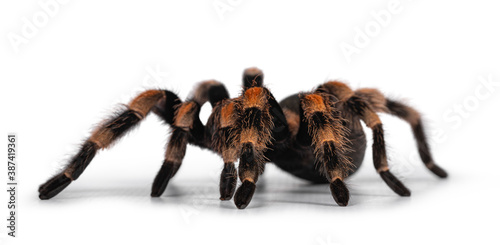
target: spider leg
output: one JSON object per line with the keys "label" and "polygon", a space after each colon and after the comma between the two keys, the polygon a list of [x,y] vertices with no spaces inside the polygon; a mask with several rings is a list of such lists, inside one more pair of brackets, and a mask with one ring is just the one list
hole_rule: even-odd
{"label": "spider leg", "polygon": [[224,162],[224,167],[221,173],[220,180],[220,189],[219,187],[220,195],[220,200],[230,200],[234,194],[236,188],[237,180],[237,173],[236,168],[234,162]]}
{"label": "spider leg", "polygon": [[[142,93],[132,100],[124,111],[104,123],[94,131],[81,147],[79,151],[71,160],[64,170],[40,186],[39,191],[39,198],[43,200],[51,198],[55,196],[68,186],[71,182],[78,179],[96,154],[98,150],[110,147],[113,143],[141,121],[156,105],[162,101],[169,101],[175,104],[178,99],[176,95],[168,91],[160,90],[149,90]],[[165,114],[172,113],[173,104]]]}
{"label": "spider leg", "polygon": [[428,169],[436,175],[442,178],[446,178],[448,176],[447,172],[436,164],[432,156],[428,142],[425,133],[420,113],[413,108],[401,102],[386,98],[381,92],[375,89],[361,89],[355,92],[367,99],[376,111],[388,113],[397,117],[405,121],[410,124],[415,139],[417,144],[420,157]]}
{"label": "spider leg", "polygon": [[392,174],[389,169],[387,158],[384,135],[384,132],[381,120],[367,100],[354,94],[353,96],[346,101],[348,107],[359,116],[372,131],[373,135],[373,144],[372,146],[374,166],[381,177],[390,188],[400,196],[410,196],[411,194],[410,190],[405,187],[403,183]]}
{"label": "spider leg", "polygon": [[256,158],[256,153],[254,149],[254,145],[248,142],[242,145],[239,167],[238,170],[240,179],[242,183],[239,187],[236,192],[234,201],[237,208],[242,209],[246,208],[250,202],[254,194],[256,187],[256,183],[260,174],[264,171],[264,162],[258,162]]}
{"label": "spider leg", "polygon": [[[220,193],[220,200],[230,200],[232,197],[236,188],[237,180],[237,172],[234,164],[237,160],[236,148],[231,145],[232,140],[231,138],[230,129],[234,123],[234,102],[229,99],[229,93],[222,83],[211,81],[202,83],[195,91],[194,96],[195,100],[202,106],[206,101],[209,101],[213,109],[212,117],[210,117],[207,123],[207,130],[215,130],[212,136],[211,147],[214,149],[222,156],[224,164],[220,177],[219,189]],[[213,127],[218,124],[220,126]]]}
{"label": "spider leg", "polygon": [[[283,111],[283,110],[273,95],[269,90],[265,89],[267,102],[268,103],[267,107],[272,120],[272,125],[271,129],[273,145],[279,144],[284,142],[291,134],[288,127],[287,120]],[[263,87],[264,74],[261,70],[255,67],[245,69],[243,76],[243,88],[245,92],[248,88],[257,87]]]}
{"label": "spider leg", "polygon": [[419,155],[427,168],[436,175],[442,178],[446,178],[448,176],[447,172],[436,164],[433,159],[425,133],[422,121],[420,115],[417,111],[410,107],[400,102],[394,101],[388,99],[386,105],[389,111],[389,113],[402,119],[408,122],[411,126],[414,137],[417,143]]}
{"label": "spider leg", "polygon": [[[213,137],[214,147],[222,156],[225,164],[221,177],[221,184],[220,188],[221,200],[229,200],[233,195],[236,186],[237,172],[233,162],[237,161],[239,154],[241,159],[239,167],[240,177],[242,184],[235,199],[236,205],[240,208],[245,208],[252,198],[255,188],[255,183],[258,179],[258,175],[262,173],[266,159],[263,152],[269,142],[272,140],[274,145],[282,143],[288,138],[289,134],[288,126],[283,112],[278,103],[267,89],[261,88],[261,84],[262,72],[255,68],[249,68],[244,73],[243,80],[246,91],[239,101],[238,99],[224,101],[215,110],[216,120],[215,125],[218,125]],[[261,82],[250,85],[249,82],[257,80]]]}
{"label": "spider leg", "polygon": [[[195,89],[188,101],[179,105],[174,116],[171,121],[172,133],[168,143],[164,161],[153,183],[152,188],[151,196],[158,197],[162,195],[166,188],[170,179],[175,176],[182,163],[186,150],[187,144],[190,143],[206,148],[210,148],[207,138],[206,128],[199,119],[200,108],[209,100],[213,108],[220,102],[226,99],[230,96],[222,83],[213,80],[201,82]],[[224,168],[222,175],[228,170],[230,166]],[[161,114],[164,110],[160,107],[157,111]],[[226,184],[221,182],[221,186]],[[164,119],[168,122],[168,118]]]}
{"label": "spider leg", "polygon": [[230,200],[232,197],[236,188],[237,176],[237,172],[234,164],[238,158],[238,152],[237,147],[234,143],[235,136],[232,132],[232,129],[236,127],[236,119],[238,114],[235,107],[235,100],[226,100],[214,108],[213,118],[210,118],[214,121],[213,124],[217,125],[213,137],[213,148],[223,157],[224,167],[221,173],[220,180],[220,200]]}
{"label": "spider leg", "polygon": [[273,119],[270,113],[269,107],[270,92],[265,88],[257,86],[247,88],[242,95],[236,100],[235,107],[238,114],[236,118],[235,125],[231,132],[234,137],[233,144],[238,149],[240,160],[238,168],[238,174],[242,183],[236,192],[234,200],[236,205],[239,209],[243,209],[249,205],[254,193],[259,175],[263,173],[266,160],[264,154],[272,140]]}
{"label": "spider leg", "polygon": [[242,183],[236,191],[234,201],[237,208],[242,209],[246,208],[249,204],[254,194],[259,175],[264,172],[265,163],[270,160],[266,158],[265,153],[270,145],[276,146],[284,143],[290,134],[285,116],[282,109],[269,90],[263,87],[263,72],[257,68],[247,68],[243,74],[243,85],[244,93],[234,101],[234,113],[235,119],[233,124],[230,128],[231,132],[230,135],[231,149],[239,156],[240,160],[238,168],[238,175]]}
{"label": "spider leg", "polygon": [[325,94],[318,93],[306,94],[301,96],[301,120],[297,137],[297,141],[301,144],[307,146],[313,145],[317,167],[322,174],[327,178],[330,183],[331,194],[336,202],[339,206],[347,206],[349,199],[349,191],[343,181],[347,177],[352,165],[351,161],[346,155],[348,149],[346,137],[348,131],[343,125],[338,113],[332,105],[333,98]]}
{"label": "spider leg", "polygon": [[263,85],[264,74],[263,74],[262,70],[261,70],[255,67],[245,69],[243,75],[243,86],[244,90],[245,90],[252,87],[262,87]]}
{"label": "spider leg", "polygon": [[181,104],[178,108],[172,126],[172,133],[168,143],[164,161],[153,182],[151,194],[152,197],[159,197],[165,190],[169,181],[176,173],[180,167],[185,154],[190,134],[190,130],[194,128],[194,119],[196,114],[199,113],[199,107],[197,103],[193,101],[189,101]]}

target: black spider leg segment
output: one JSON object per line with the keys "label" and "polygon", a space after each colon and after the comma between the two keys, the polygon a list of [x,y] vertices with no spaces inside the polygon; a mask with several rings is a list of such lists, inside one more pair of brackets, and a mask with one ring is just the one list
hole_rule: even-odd
{"label": "black spider leg segment", "polygon": [[198,103],[194,101],[188,101],[178,105],[172,125],[172,133],[168,143],[164,161],[161,168],[155,178],[152,186],[151,197],[158,197],[162,195],[166,188],[170,179],[175,176],[181,165],[184,158],[189,139],[193,132],[202,131],[202,126],[195,122],[199,115],[200,107]]}
{"label": "black spider leg segment", "polygon": [[242,184],[236,191],[234,199],[237,208],[242,209],[246,208],[250,202],[255,191],[256,185],[259,175],[263,173],[266,160],[264,154],[271,142],[273,124],[269,110],[269,98],[270,92],[266,89],[262,87],[252,87],[245,90],[243,95],[237,100],[236,106],[238,114],[233,132],[234,136],[234,141],[237,145],[237,149],[240,149],[240,160],[238,172]]}
{"label": "black spider leg segment", "polygon": [[262,87],[263,85],[264,74],[263,74],[262,70],[258,69],[259,68],[251,67],[253,68],[248,68],[244,70],[243,77],[243,89],[245,90],[252,87]]}
{"label": "black spider leg segment", "polygon": [[433,173],[442,178],[446,178],[448,173],[437,165],[436,165],[431,154],[425,133],[420,113],[413,108],[401,102],[386,98],[381,92],[376,89],[365,88],[363,89],[358,89],[355,94],[367,100],[376,112],[384,112],[396,116],[410,124],[414,136],[416,140],[420,156],[426,167]]}
{"label": "black spider leg segment", "polygon": [[224,162],[224,167],[221,173],[220,178],[220,189],[219,187],[220,195],[220,200],[230,200],[233,196],[236,188],[237,180],[237,173],[236,168],[234,162],[228,161],[229,162]]}
{"label": "black spider leg segment", "polygon": [[178,127],[174,127],[170,138],[167,146],[167,150],[165,155],[165,159],[161,167],[154,180],[152,187],[151,196],[154,197],[158,197],[162,195],[166,188],[170,179],[176,174],[180,167],[186,151],[188,140],[189,135],[188,131]]}
{"label": "black spider leg segment", "polygon": [[[215,129],[215,132],[212,136],[214,140],[212,140],[212,148],[219,152],[223,159],[224,165],[220,175],[219,189],[220,195],[220,200],[229,200],[233,197],[237,183],[237,173],[235,163],[237,161],[236,150],[232,144],[231,133],[231,128],[234,124],[235,116],[234,102],[229,100],[229,93],[223,84],[219,83],[211,86],[208,90],[208,99],[213,109],[214,115],[218,121],[216,124],[220,126]],[[212,120],[212,128],[214,124]]]}
{"label": "black spider leg segment", "polygon": [[390,114],[396,116],[409,123],[412,129],[413,134],[418,146],[418,151],[421,158],[427,168],[436,175],[442,178],[446,178],[448,175],[446,171],[437,165],[434,161],[428,144],[420,114],[415,109],[400,102],[388,99],[386,101],[386,106]]}
{"label": "black spider leg segment", "polygon": [[255,192],[256,186],[256,182],[258,179],[260,173],[259,164],[256,163],[255,158],[254,146],[248,142],[242,145],[239,167],[239,177],[242,183],[236,192],[235,197],[235,204],[238,209],[245,209],[249,204]]}
{"label": "black spider leg segment", "polygon": [[238,115],[235,106],[234,100],[225,100],[218,104],[214,109],[212,115],[209,119],[209,123],[215,126],[214,132],[212,136],[212,148],[223,157],[224,167],[220,176],[220,200],[230,200],[234,193],[236,187],[237,177],[236,169],[234,164],[238,158],[237,145],[234,144],[235,135],[231,130],[236,127],[236,119]]}
{"label": "black spider leg segment", "polygon": [[290,137],[290,133],[288,125],[287,120],[281,107],[272,94],[269,94],[269,111],[272,118],[272,121],[274,126],[272,130],[272,135],[273,143],[274,145],[282,143],[287,139]]}
{"label": "black spider leg segment", "polygon": [[[197,103],[200,110],[208,101],[213,109],[221,102],[229,99],[229,94],[227,90],[223,84],[215,80],[210,80],[199,83],[198,85],[193,91],[188,101],[193,101]],[[189,142],[200,147],[205,148],[212,148],[212,142],[210,142],[210,137],[213,130],[213,122],[210,126],[209,123],[205,126],[201,121],[199,117],[199,112],[194,116],[193,127],[190,131],[190,138]],[[211,128],[208,130],[206,129]]]}
{"label": "black spider leg segment", "polygon": [[308,144],[313,147],[318,170],[327,178],[330,183],[331,194],[336,202],[339,206],[346,206],[349,201],[349,191],[343,181],[347,177],[352,165],[349,158],[346,155],[348,148],[346,140],[347,129],[343,126],[342,121],[338,118],[334,117],[336,109],[333,106],[331,96],[319,93],[301,95],[301,122],[297,139],[302,144]]}
{"label": "black spider leg segment", "polygon": [[381,177],[390,188],[400,196],[410,196],[411,194],[410,190],[404,186],[404,184],[392,174],[389,170],[387,158],[383,127],[380,119],[374,110],[366,100],[358,96],[354,95],[347,100],[346,104],[353,112],[360,116],[365,123],[373,131],[373,144],[372,146],[374,166]]}
{"label": "black spider leg segment", "polygon": [[94,131],[90,137],[85,141],[79,151],[71,160],[62,172],[52,178],[40,186],[39,191],[39,198],[43,200],[53,198],[81,175],[96,154],[98,150],[110,147],[113,143],[141,121],[160,101],[171,100],[176,100],[177,96],[169,91],[157,90],[148,90],[139,95],[131,101],[125,110],[104,123]]}
{"label": "black spider leg segment", "polygon": [[[224,166],[221,172],[219,185],[220,197],[221,200],[230,200],[232,197],[236,188],[237,178],[236,168],[234,163],[237,161],[236,150],[231,146],[230,131],[231,126],[234,124],[234,103],[229,101],[229,93],[222,83],[213,80],[201,83],[192,95],[194,100],[202,106],[208,101],[209,101],[213,109],[212,114],[207,124],[207,131],[214,131],[213,134],[208,133],[204,135],[208,138],[212,137],[210,144],[211,148],[216,150],[223,157]],[[193,134],[199,134],[199,132],[193,132]]]}
{"label": "black spider leg segment", "polygon": [[[272,94],[268,91],[269,112],[272,117],[272,121],[274,126],[272,130],[272,136],[274,143],[281,143],[289,137],[290,135],[286,118],[281,107]],[[245,92],[248,88],[256,87],[263,87],[264,74],[260,69],[253,67],[245,69],[243,76],[243,88]]]}
{"label": "black spider leg segment", "polygon": [[[178,105],[174,116],[169,123],[168,118],[165,119],[172,127],[172,133],[168,143],[164,161],[160,170],[154,180],[151,193],[151,197],[158,197],[162,195],[166,188],[171,178],[175,176],[181,165],[186,152],[187,144],[190,143],[205,148],[212,148],[206,138],[206,129],[199,118],[199,114],[202,107],[208,100],[213,107],[230,96],[222,83],[212,80],[200,82],[193,92],[187,102]],[[160,108],[159,112],[164,111]]]}
{"label": "black spider leg segment", "polygon": [[220,178],[220,187],[219,189],[220,193],[220,200],[230,200],[233,196],[236,189],[237,181],[237,173],[235,163],[237,160],[237,149],[231,145],[232,139],[231,133],[230,129],[226,127],[221,130],[224,135],[223,138],[226,139],[223,147],[222,154],[224,163],[224,167],[221,173]]}

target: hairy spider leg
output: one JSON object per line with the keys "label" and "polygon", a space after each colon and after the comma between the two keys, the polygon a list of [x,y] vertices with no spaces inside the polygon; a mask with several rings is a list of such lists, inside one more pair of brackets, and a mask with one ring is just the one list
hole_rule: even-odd
{"label": "hairy spider leg", "polygon": [[[223,102],[214,107],[212,116],[209,120],[215,127],[212,139],[212,148],[220,154],[223,160],[224,166],[220,176],[220,183],[219,188],[220,196],[220,200],[230,200],[234,195],[237,184],[237,171],[235,164],[241,151],[241,145],[235,142],[237,141],[239,136],[238,118],[241,114],[241,106],[237,106],[242,102],[238,102],[239,98],[221,101]],[[244,70],[242,79],[244,91],[252,87],[261,87],[263,80],[263,74],[260,69],[254,67]]]}
{"label": "hairy spider leg", "polygon": [[448,176],[447,172],[436,164],[432,156],[425,132],[422,120],[421,115],[418,111],[402,102],[387,98],[379,91],[376,89],[358,89],[356,94],[367,99],[377,112],[383,112],[397,117],[407,122],[411,126],[412,132],[416,141],[420,157],[427,168],[436,175],[442,178],[446,178]]}
{"label": "hairy spider leg", "polygon": [[[246,208],[250,202],[254,194],[258,177],[264,170],[265,163],[270,160],[265,156],[269,147],[280,147],[285,144],[290,135],[286,118],[282,109],[269,90],[263,87],[263,72],[256,68],[247,68],[243,74],[243,94],[234,100],[228,102],[222,106],[220,113],[214,113],[221,116],[219,131],[215,136],[226,139],[226,144],[218,144],[223,146],[223,157],[225,162],[225,166],[232,172],[233,164],[226,163],[235,161],[239,157],[238,175],[242,183],[236,192],[235,197],[235,204],[240,209]],[[221,199],[226,200],[231,196],[222,197],[222,185],[221,187]],[[235,190],[231,188],[227,188],[226,195]],[[230,180],[234,181],[234,175],[230,174]]]}
{"label": "hairy spider leg", "polygon": [[347,206],[349,199],[349,191],[343,181],[347,176],[353,166],[350,159],[346,156],[348,149],[346,136],[348,132],[343,125],[338,113],[332,105],[334,98],[328,94],[316,93],[303,94],[301,97],[301,120],[298,133],[297,141],[306,146],[312,146],[315,156],[316,168],[320,173],[326,177],[330,184],[331,193],[334,199],[339,206]]}
{"label": "hairy spider leg", "polygon": [[387,158],[383,126],[379,117],[373,108],[367,100],[357,95],[344,83],[335,81],[331,82],[328,82],[320,86],[318,90],[334,93],[333,94],[344,102],[347,110],[360,117],[363,122],[372,130],[373,138],[372,152],[374,165],[377,171],[386,184],[396,193],[401,196],[410,196],[411,194],[410,190],[404,186],[404,184],[397,178],[393,175],[389,169]]}
{"label": "hairy spider leg", "polygon": [[178,97],[171,92],[163,90],[148,90],[140,94],[129,103],[126,109],[109,120],[105,121],[102,125],[95,129],[91,136],[84,142],[79,151],[70,161],[63,171],[52,178],[40,186],[39,191],[39,198],[43,200],[52,198],[63,190],[73,181],[78,179],[96,154],[98,150],[108,148],[122,136],[146,117],[155,106],[163,101],[168,101],[172,103],[169,108],[164,111],[167,118],[173,113],[173,107],[178,101]]}
{"label": "hairy spider leg", "polygon": [[216,107],[214,108],[214,112],[212,118],[216,126],[215,131],[212,137],[213,139],[213,147],[221,156],[224,162],[224,166],[220,176],[220,183],[219,188],[221,200],[230,200],[234,194],[237,182],[237,173],[235,163],[238,158],[238,152],[237,145],[234,144],[235,136],[232,132],[232,130],[236,125],[236,118],[238,114],[236,111],[235,102],[234,100],[225,100]]}
{"label": "hairy spider leg", "polygon": [[[164,161],[161,168],[157,174],[152,186],[151,197],[158,197],[162,195],[166,188],[171,178],[175,176],[181,165],[185,155],[187,144],[190,143],[205,148],[211,148],[207,138],[206,126],[200,121],[199,114],[202,107],[208,100],[213,108],[221,101],[228,99],[229,95],[224,85],[219,82],[212,80],[201,82],[197,87],[187,101],[179,105],[177,109],[171,124],[172,128],[172,133],[168,143]],[[164,111],[161,107],[159,111]],[[168,105],[163,106],[168,107]]]}
{"label": "hairy spider leg", "polygon": [[242,184],[236,191],[234,200],[237,207],[241,209],[245,208],[250,202],[255,191],[257,181],[259,176],[264,170],[264,165],[266,161],[264,154],[268,146],[271,142],[273,125],[271,116],[269,110],[269,92],[266,88],[260,87],[250,87],[245,90],[242,95],[235,101],[236,111],[238,114],[236,118],[235,125],[232,129],[234,136],[234,143],[239,152],[239,156],[240,160],[238,168],[238,174]]}
{"label": "hairy spider leg", "polygon": [[172,133],[168,142],[164,160],[162,165],[153,182],[151,194],[152,197],[160,197],[166,188],[170,179],[176,174],[180,167],[184,158],[189,138],[191,134],[191,131],[195,131],[195,128],[203,128],[203,126],[195,124],[195,119],[200,109],[198,104],[193,101],[188,101],[181,104],[176,111],[176,112],[172,126]]}

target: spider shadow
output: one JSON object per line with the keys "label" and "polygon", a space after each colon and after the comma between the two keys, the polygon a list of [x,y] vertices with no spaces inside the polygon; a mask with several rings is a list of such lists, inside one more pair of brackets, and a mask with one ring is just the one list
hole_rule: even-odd
{"label": "spider shadow", "polygon": [[90,187],[69,189],[62,192],[54,198],[61,201],[69,201],[79,199],[86,199],[93,198],[97,199],[102,198],[123,198],[125,199],[130,198],[134,198],[143,197],[149,193],[147,189],[143,187],[131,186],[125,186],[107,187],[103,188],[100,186],[94,187],[92,186]]}
{"label": "spider shadow", "polygon": [[[170,183],[164,194],[158,198],[150,198],[150,185],[132,185],[128,184],[122,185],[115,184],[111,186],[103,184],[83,187],[78,186],[64,191],[47,203],[59,204],[85,200],[108,199],[106,198],[130,200],[149,200],[154,205],[190,205],[204,208],[209,207],[235,210],[234,199],[226,201],[219,201],[218,185],[206,185],[206,181],[201,181],[196,181],[181,180]],[[287,176],[276,178],[263,177],[257,184],[257,189],[251,203],[247,208],[249,210],[260,209],[273,206],[273,203],[296,205],[303,205],[323,207],[338,207],[332,198],[328,184],[314,184]],[[398,204],[411,201],[411,198],[399,197],[388,188],[378,176],[370,177],[364,176],[348,180],[347,184],[350,190],[351,199],[348,207],[368,206],[374,203],[385,205]],[[427,176],[411,178],[404,180],[405,184],[411,189],[413,194],[419,194],[433,191],[447,184],[448,181]]]}
{"label": "spider shadow", "polygon": [[[253,200],[259,200],[268,204],[275,203],[300,204],[322,206],[337,206],[332,197],[328,184],[314,184],[295,179],[285,180],[279,182],[287,182],[285,183],[274,183],[270,186],[286,186],[285,188],[279,189],[273,189],[271,187],[260,189],[263,194],[256,193]],[[411,197],[401,197],[396,194],[377,176],[370,177],[365,176],[346,180],[350,191],[351,198],[349,203],[349,207],[377,205],[399,205],[403,203],[411,202]],[[405,179],[404,183],[411,189],[413,194],[420,195],[424,193],[436,191],[446,185],[449,181],[430,176]]]}

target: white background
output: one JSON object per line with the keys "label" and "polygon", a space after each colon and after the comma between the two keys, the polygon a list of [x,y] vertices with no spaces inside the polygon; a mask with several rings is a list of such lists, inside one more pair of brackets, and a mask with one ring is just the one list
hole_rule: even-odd
{"label": "white background", "polygon": [[[1,126],[6,156],[7,134],[14,131],[18,136],[18,238],[12,239],[6,236],[7,192],[0,192],[0,242],[12,244],[80,244],[111,242],[118,244],[159,243],[180,244],[255,244],[259,243],[290,244],[498,244],[499,197],[498,120],[500,66],[499,4],[492,1],[395,1],[396,10],[383,25],[375,24],[374,13],[391,10],[390,1],[218,1],[158,1],[72,1],[58,6],[43,24],[44,9],[35,1],[3,1],[0,5],[0,103],[2,115]],[[334,203],[327,185],[314,186],[292,177],[269,164],[249,208],[238,211],[232,202],[219,202],[218,177],[223,162],[216,155],[190,146],[180,172],[170,183],[163,197],[155,199],[149,197],[151,183],[162,162],[168,129],[153,115],[110,150],[99,153],[80,179],[51,201],[39,201],[37,190],[39,185],[56,173],[98,122],[143,89],[160,87],[175,91],[184,99],[196,83],[206,79],[216,79],[225,83],[232,96],[239,94],[242,70],[255,65],[264,70],[266,83],[278,100],[298,91],[306,91],[329,79],[340,79],[356,87],[375,87],[394,97],[403,98],[424,113],[435,160],[449,172],[450,179],[440,180],[427,171],[416,155],[416,148],[408,125],[395,118],[383,115],[391,167],[412,191],[411,198],[398,197],[384,184],[374,170],[369,149],[359,173],[348,181],[352,196],[349,207],[339,207]],[[355,45],[354,41],[368,25],[370,35],[353,55],[347,57],[340,48],[344,45]],[[25,19],[38,25],[37,32],[24,37]],[[6,164],[1,165],[0,184],[6,187]],[[228,7],[226,12],[218,13],[213,3]],[[487,89],[480,80],[489,80],[497,84]],[[12,44],[12,37],[23,37],[22,43]],[[211,108],[205,106],[202,117],[207,118]],[[465,103],[466,113],[457,112]]]}

